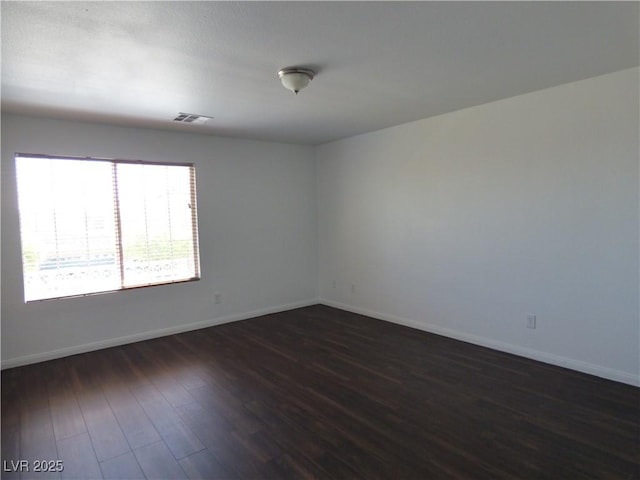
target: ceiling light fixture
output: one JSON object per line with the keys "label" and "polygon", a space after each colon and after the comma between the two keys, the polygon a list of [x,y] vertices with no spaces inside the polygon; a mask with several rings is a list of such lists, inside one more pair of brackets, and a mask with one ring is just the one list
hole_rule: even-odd
{"label": "ceiling light fixture", "polygon": [[301,90],[307,86],[309,82],[313,79],[315,74],[312,70],[294,67],[282,68],[278,73],[278,75],[284,87],[296,94]]}

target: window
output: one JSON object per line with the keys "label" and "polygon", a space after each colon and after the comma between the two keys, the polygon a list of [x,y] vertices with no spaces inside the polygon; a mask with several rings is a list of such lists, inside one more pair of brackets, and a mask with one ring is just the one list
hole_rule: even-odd
{"label": "window", "polygon": [[134,161],[79,158],[16,154],[16,162],[25,301],[73,296],[200,279],[196,210],[195,167],[191,164],[171,164]]}

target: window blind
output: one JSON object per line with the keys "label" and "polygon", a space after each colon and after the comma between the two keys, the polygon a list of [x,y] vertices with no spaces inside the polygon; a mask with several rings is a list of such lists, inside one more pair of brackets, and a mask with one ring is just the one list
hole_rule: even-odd
{"label": "window blind", "polygon": [[64,297],[200,279],[197,221],[195,168],[193,164],[169,163],[17,154],[16,167],[22,250],[25,301]]}

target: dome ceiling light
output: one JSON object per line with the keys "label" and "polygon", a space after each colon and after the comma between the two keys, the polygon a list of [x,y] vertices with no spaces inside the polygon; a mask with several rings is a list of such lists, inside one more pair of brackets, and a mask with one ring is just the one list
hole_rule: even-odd
{"label": "dome ceiling light", "polygon": [[309,82],[313,79],[315,74],[312,70],[294,67],[288,67],[282,69],[277,73],[284,87],[296,94],[301,90],[307,86]]}

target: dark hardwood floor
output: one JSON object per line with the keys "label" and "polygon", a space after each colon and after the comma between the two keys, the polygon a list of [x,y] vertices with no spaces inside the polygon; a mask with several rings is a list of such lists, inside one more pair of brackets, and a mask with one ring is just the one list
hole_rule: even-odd
{"label": "dark hardwood floor", "polygon": [[[8,370],[2,371],[2,478],[221,479],[251,478],[524,479],[640,478],[640,389],[628,386],[327,307],[315,306]],[[35,461],[62,460],[63,472],[34,473]],[[29,472],[17,472],[17,460],[28,460]]]}

